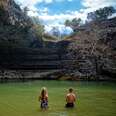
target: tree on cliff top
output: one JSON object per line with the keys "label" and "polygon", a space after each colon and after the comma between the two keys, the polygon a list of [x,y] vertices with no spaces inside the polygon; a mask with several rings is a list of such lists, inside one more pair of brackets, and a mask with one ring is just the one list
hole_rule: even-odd
{"label": "tree on cliff top", "polygon": [[71,20],[66,20],[64,24],[66,24],[64,25],[70,27],[74,30],[72,31],[76,31],[76,29],[80,24],[82,20],[80,18],[76,19],[78,18],[74,18]]}
{"label": "tree on cliff top", "polygon": [[108,16],[111,16],[114,12],[115,14],[116,10],[115,11],[114,7],[110,6],[111,7],[107,7],[101,8],[93,12],[88,13],[87,19],[90,21],[104,20],[108,18]]}

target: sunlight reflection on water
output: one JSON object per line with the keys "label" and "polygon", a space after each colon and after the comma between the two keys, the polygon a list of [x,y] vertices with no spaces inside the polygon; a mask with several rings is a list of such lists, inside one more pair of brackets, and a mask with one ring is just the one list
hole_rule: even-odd
{"label": "sunlight reflection on water", "polygon": [[69,115],[65,112],[57,112],[53,113],[50,113],[49,116],[67,116]]}

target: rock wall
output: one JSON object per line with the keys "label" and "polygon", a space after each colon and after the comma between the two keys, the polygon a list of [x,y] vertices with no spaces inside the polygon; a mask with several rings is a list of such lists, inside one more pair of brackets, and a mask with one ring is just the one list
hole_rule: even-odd
{"label": "rock wall", "polygon": [[116,18],[98,22],[92,22],[82,26],[78,29],[79,31],[73,35],[69,37],[69,40],[65,40],[57,42],[44,42],[35,35],[33,28],[32,29],[33,24],[30,19],[20,8],[13,0],[0,0],[0,79],[11,79],[15,78],[22,79],[26,78],[31,79],[36,79],[40,78],[47,79],[64,79],[77,80],[84,79],[97,80],[99,79],[106,80],[110,79],[115,80],[116,74]]}
{"label": "rock wall", "polygon": [[23,48],[28,47],[26,48],[31,47],[41,47],[42,45],[42,40],[38,38],[37,37],[32,27],[33,25],[32,21],[31,20],[20,8],[14,1],[15,0],[0,0],[0,47],[22,47]]}
{"label": "rock wall", "polygon": [[[84,76],[89,78],[100,79],[100,78],[105,80],[106,79],[110,78],[116,79],[116,51],[115,47],[116,41],[116,18],[112,18],[114,19],[109,19],[101,21],[95,22],[91,22],[79,28],[77,33],[76,34],[71,36],[72,43],[68,46],[68,52],[67,56],[69,59],[69,56],[72,60],[76,60],[79,61],[78,63],[78,67],[72,66],[74,69],[73,71],[69,69],[72,73],[74,75],[76,74],[78,78],[80,74]],[[81,60],[83,62],[80,62]],[[78,76],[77,74],[78,71]],[[68,67],[70,67],[69,65]]]}
{"label": "rock wall", "polygon": [[16,26],[27,27],[25,26],[31,27],[32,23],[29,17],[25,15],[25,14],[16,3],[12,0],[1,0],[0,3],[0,13],[1,11],[0,15],[1,23],[0,21],[1,25],[2,23],[5,24],[18,25]]}

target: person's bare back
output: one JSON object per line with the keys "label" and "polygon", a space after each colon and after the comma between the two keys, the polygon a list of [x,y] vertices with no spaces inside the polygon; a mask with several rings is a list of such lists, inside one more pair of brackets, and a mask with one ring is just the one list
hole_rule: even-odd
{"label": "person's bare back", "polygon": [[66,103],[67,101],[66,107],[74,107],[74,103],[76,99],[76,95],[73,93],[73,89],[71,88],[70,87],[69,92],[66,96]]}

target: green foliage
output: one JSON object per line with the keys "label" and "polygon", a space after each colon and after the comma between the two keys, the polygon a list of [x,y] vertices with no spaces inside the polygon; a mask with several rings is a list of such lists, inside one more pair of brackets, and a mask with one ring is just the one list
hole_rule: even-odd
{"label": "green foliage", "polygon": [[80,22],[81,24],[81,20],[82,19],[78,18],[79,19],[76,18],[72,19],[71,25],[74,26],[72,27],[79,26]]}
{"label": "green foliage", "polygon": [[26,16],[29,10],[29,8],[28,7],[24,7],[23,10],[23,11]]}
{"label": "green foliage", "polygon": [[69,35],[64,37],[65,40],[72,39],[76,36],[77,36],[77,32],[74,32]]}
{"label": "green foliage", "polygon": [[49,34],[48,33],[44,33],[43,36],[44,40],[53,41],[57,41],[59,39],[57,37]]}
{"label": "green foliage", "polygon": [[82,20],[80,18],[76,19],[78,18],[74,18],[71,20],[66,20],[64,24],[66,25],[64,26],[68,26],[72,28],[74,32],[75,30],[76,32],[75,28],[76,28],[81,24]]}
{"label": "green foliage", "polygon": [[58,33],[60,33],[57,27],[53,27],[51,31],[52,33],[52,35],[51,35],[47,33],[45,33],[44,25],[42,25],[42,23],[38,17],[31,17],[32,20],[34,24],[33,29],[34,29],[36,34],[38,38],[46,41],[55,41],[59,39],[57,38],[60,34]]}
{"label": "green foliage", "polygon": [[96,12],[92,12],[88,13],[87,19],[90,20],[94,20],[92,21],[97,20],[103,20],[108,18],[108,16],[111,16],[114,12],[115,14],[116,10],[115,11],[114,7],[110,6],[110,7],[99,8],[101,9],[94,11]]}
{"label": "green foliage", "polygon": [[37,24],[33,26],[33,28],[35,31],[35,33],[39,39],[42,39],[43,35],[45,30],[44,31],[44,26],[40,24]]}
{"label": "green foliage", "polygon": [[71,25],[71,21],[67,19],[64,24],[66,25],[64,26],[70,26]]}
{"label": "green foliage", "polygon": [[32,19],[32,20],[35,25],[37,24],[41,24],[41,22],[39,18],[40,17],[34,16],[30,18]]}
{"label": "green foliage", "polygon": [[34,25],[33,24],[33,28],[35,32],[35,33],[39,39],[43,39],[43,35],[45,32],[44,25],[41,24],[43,23],[41,23],[39,18],[37,17],[31,17],[31,19]]}

